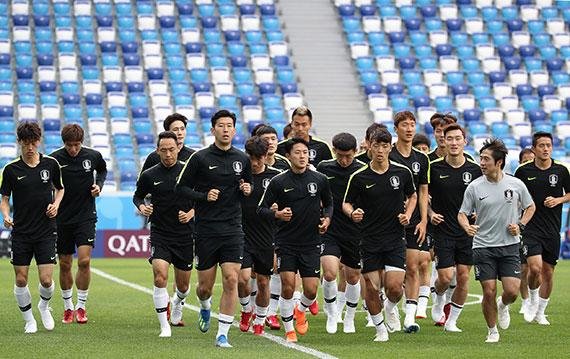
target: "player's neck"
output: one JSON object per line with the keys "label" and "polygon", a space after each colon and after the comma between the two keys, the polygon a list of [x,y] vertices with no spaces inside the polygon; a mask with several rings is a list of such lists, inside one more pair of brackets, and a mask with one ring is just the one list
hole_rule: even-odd
{"label": "player's neck", "polygon": [[545,170],[551,167],[552,163],[552,159],[550,158],[544,160],[537,158],[535,158],[535,166],[540,169],[543,170]]}
{"label": "player's neck", "polygon": [[267,154],[266,159],[266,164],[271,166],[275,164],[276,160],[275,157],[275,153],[271,154]]}
{"label": "player's neck", "polygon": [[386,172],[389,166],[389,161],[386,161],[386,160],[378,162],[379,161],[372,160],[370,163],[370,167],[373,171],[377,173],[382,174]]}
{"label": "player's neck", "polygon": [[445,147],[441,146],[438,146],[435,150],[435,152],[438,157],[442,157],[446,156],[447,152]]}
{"label": "player's neck", "polygon": [[497,183],[501,181],[504,176],[503,172],[502,170],[498,170],[498,171],[485,175],[488,181],[493,183]]}
{"label": "player's neck", "polygon": [[291,166],[291,171],[296,174],[302,174],[306,172],[307,171],[307,167],[301,167]]}
{"label": "player's neck", "polygon": [[231,142],[228,144],[224,145],[216,141],[214,143],[216,147],[217,147],[221,150],[225,151],[229,150],[232,146]]}
{"label": "player's neck", "polygon": [[38,165],[40,161],[40,154],[37,152],[36,152],[30,156],[22,154],[22,160],[30,167],[34,167]]}
{"label": "player's neck", "polygon": [[410,142],[405,142],[398,140],[395,145],[395,146],[399,153],[406,157],[409,157],[412,151],[412,143]]}
{"label": "player's neck", "polygon": [[184,143],[182,142],[181,142],[177,144],[178,150],[180,150],[184,147]]}
{"label": "player's neck", "polygon": [[252,167],[252,174],[256,175],[259,174],[263,173],[265,171],[266,167],[266,165],[264,165],[260,167],[256,170],[255,171]]}
{"label": "player's neck", "polygon": [[462,152],[457,155],[453,155],[449,154],[445,155],[445,161],[451,166],[455,168],[462,167],[466,160],[464,155],[463,152]]}

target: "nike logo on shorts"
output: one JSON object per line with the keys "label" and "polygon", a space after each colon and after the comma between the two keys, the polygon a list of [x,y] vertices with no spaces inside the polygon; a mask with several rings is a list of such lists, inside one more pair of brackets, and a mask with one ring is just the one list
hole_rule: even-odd
{"label": "nike logo on shorts", "polygon": [[291,191],[295,189],[293,188],[285,188],[284,191],[286,193]]}
{"label": "nike logo on shorts", "polygon": [[211,170],[216,168],[219,166],[210,166],[208,167],[210,171]]}

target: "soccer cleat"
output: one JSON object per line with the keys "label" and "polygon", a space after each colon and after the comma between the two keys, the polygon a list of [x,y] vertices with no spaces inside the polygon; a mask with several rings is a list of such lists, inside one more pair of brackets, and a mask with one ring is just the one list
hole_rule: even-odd
{"label": "soccer cleat", "polygon": [[241,315],[241,317],[239,327],[242,332],[246,332],[249,330],[251,322],[252,312],[243,312],[242,310]]}
{"label": "soccer cleat", "polygon": [[500,328],[503,329],[508,329],[510,324],[510,319],[509,306],[507,305],[503,305],[503,310],[499,304],[501,297],[497,297],[498,317],[498,323]]}
{"label": "soccer cleat", "polygon": [[72,309],[68,309],[64,311],[63,320],[62,318],[62,323],[66,324],[70,324],[73,323],[74,317],[74,312]]}
{"label": "soccer cleat", "polygon": [[327,333],[331,334],[335,334],[337,332],[338,326],[337,317],[336,312],[332,311],[334,312],[327,315],[326,328]]}
{"label": "soccer cleat", "polygon": [[258,336],[262,336],[264,333],[264,328],[263,324],[254,324],[253,327],[253,334]]}
{"label": "soccer cleat", "polygon": [[385,326],[383,325],[381,325],[381,326],[377,332],[374,339],[375,342],[387,342],[389,339],[389,335],[387,330]]}
{"label": "soccer cleat", "polygon": [[265,320],[265,325],[269,327],[272,330],[280,330],[281,328],[280,322],[279,321],[276,315],[270,315],[272,316],[267,316]]}
{"label": "soccer cleat", "polygon": [[532,300],[528,305],[525,312],[524,313],[524,320],[528,323],[532,323],[534,319],[536,316],[538,309],[538,303],[532,303]]}
{"label": "soccer cleat", "polygon": [[374,327],[374,324],[372,320],[371,316],[368,311],[367,314],[367,320],[366,327]]}
{"label": "soccer cleat", "polygon": [[201,308],[199,315],[198,325],[201,332],[205,333],[209,330],[210,326],[210,310],[202,309]]}
{"label": "soccer cleat", "polygon": [[37,323],[35,319],[31,319],[33,320],[27,321],[25,323],[25,328],[24,326],[25,334],[32,334],[37,332]]}
{"label": "soccer cleat", "polygon": [[296,314],[295,328],[297,332],[301,335],[305,335],[307,333],[308,329],[308,322],[306,318],[305,312],[299,310],[298,307],[295,307],[294,311]]}
{"label": "soccer cleat", "polygon": [[432,306],[431,312],[431,316],[436,326],[443,326],[445,323],[445,316],[442,304],[436,303]]}
{"label": "soccer cleat", "polygon": [[457,333],[461,333],[462,331],[461,329],[457,327],[458,326],[454,323],[448,323],[446,322],[444,326],[444,331],[448,332]]}
{"label": "soccer cleat", "polygon": [[416,319],[426,319],[427,317],[427,309],[426,307],[422,307],[421,310],[418,306],[418,309],[416,313]]}
{"label": "soccer cleat", "polygon": [[226,336],[222,334],[216,338],[216,344],[215,342],[216,347],[225,348],[232,348],[232,344],[231,346],[228,341]]}
{"label": "soccer cleat", "polygon": [[319,305],[316,299],[315,300],[309,307],[309,310],[312,315],[317,315],[319,311]]}
{"label": "soccer cleat", "polygon": [[159,337],[171,337],[171,328],[169,327],[163,327],[165,328],[161,328],[161,333],[160,331]]}
{"label": "soccer cleat", "polygon": [[519,314],[523,314],[524,315],[526,313],[530,300],[524,300],[523,298],[522,303],[519,312]]}
{"label": "soccer cleat", "polygon": [[451,308],[451,303],[446,303],[443,308],[443,311],[445,318],[444,324],[446,322],[449,317],[450,312]]}
{"label": "soccer cleat", "polygon": [[172,310],[170,318],[170,323],[174,326],[184,326],[184,323],[182,322],[183,308],[183,303],[181,302],[178,304],[172,304]]}
{"label": "soccer cleat", "polygon": [[541,314],[543,315],[536,315],[536,318],[535,316],[534,321],[540,325],[550,325],[550,323],[547,319],[545,315]]}
{"label": "soccer cleat", "polygon": [[408,326],[404,325],[404,332],[407,333],[411,334],[416,333],[420,331],[420,326],[416,323],[412,323],[412,324]]}
{"label": "soccer cleat", "polygon": [[485,343],[495,343],[499,342],[500,336],[498,332],[497,332],[488,333],[488,334],[486,338]]}
{"label": "soccer cleat", "polygon": [[343,332],[346,333],[356,333],[354,321],[354,316],[350,316],[345,314],[345,317],[343,321]]}
{"label": "soccer cleat", "polygon": [[80,324],[86,324],[88,321],[87,314],[86,316],[86,311],[84,308],[80,308],[76,310],[76,322]]}
{"label": "soccer cleat", "polygon": [[395,308],[389,313],[386,313],[385,324],[388,332],[391,333],[399,331],[401,331],[401,327],[399,311],[398,311],[397,307],[393,307]]}
{"label": "soccer cleat", "polygon": [[[337,323],[343,323],[342,310],[337,310]],[[346,312],[345,315],[346,317]]]}
{"label": "soccer cleat", "polygon": [[298,342],[297,341],[297,336],[295,330],[288,332],[285,335],[286,341],[292,343]]}
{"label": "soccer cleat", "polygon": [[38,308],[40,313],[42,323],[45,329],[49,331],[53,330],[55,326],[55,323],[52,314],[51,315],[52,308],[48,307],[44,309],[42,309],[38,304]]}

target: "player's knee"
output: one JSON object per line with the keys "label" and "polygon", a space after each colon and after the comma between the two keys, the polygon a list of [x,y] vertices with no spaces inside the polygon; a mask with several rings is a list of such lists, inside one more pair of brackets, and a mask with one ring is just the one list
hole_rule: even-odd
{"label": "player's knee", "polygon": [[196,289],[196,294],[199,299],[204,300],[211,297],[212,295],[212,290],[211,288],[207,288],[203,286],[198,286]]}
{"label": "player's knee", "polygon": [[487,287],[489,288],[483,288],[483,296],[486,298],[495,298],[496,296],[496,288]]}
{"label": "player's knee", "polygon": [[333,271],[324,271],[323,274],[323,279],[328,282],[335,281],[337,276],[336,275]]}
{"label": "player's knee", "polygon": [[223,285],[224,291],[233,290],[237,289],[238,280],[238,276],[232,273],[233,274],[228,274],[223,276]]}
{"label": "player's knee", "polygon": [[72,268],[72,264],[71,260],[63,259],[60,258],[59,264],[60,270],[60,272],[70,272]]}
{"label": "player's knee", "polygon": [[47,288],[51,286],[53,282],[51,275],[41,275],[40,278],[40,284],[42,287]]}
{"label": "player's knee", "polygon": [[166,287],[167,283],[167,278],[165,274],[161,273],[155,273],[154,280],[154,285],[159,288],[163,288]]}
{"label": "player's knee", "polygon": [[462,273],[464,272],[458,272],[457,275],[456,280],[457,278],[457,284],[458,288],[459,286],[466,287],[469,281],[469,274],[468,272]]}
{"label": "player's knee", "polygon": [[80,258],[78,261],[78,269],[81,271],[86,271],[90,269],[90,258],[88,257],[84,257],[86,258]]}
{"label": "player's knee", "polygon": [[24,275],[16,275],[15,284],[18,287],[25,287],[27,284],[27,277]]}

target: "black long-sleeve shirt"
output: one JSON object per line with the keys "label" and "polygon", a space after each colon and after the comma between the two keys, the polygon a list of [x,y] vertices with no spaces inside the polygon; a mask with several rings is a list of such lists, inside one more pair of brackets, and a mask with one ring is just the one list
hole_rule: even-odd
{"label": "black long-sleeve shirt", "polygon": [[[142,172],[154,166],[155,165],[160,163],[160,157],[156,151],[153,151],[147,156],[143,165],[141,171]],[[183,146],[180,150],[178,154],[178,160],[185,163],[195,151],[187,146]]]}
{"label": "black long-sleeve shirt", "polygon": [[[239,188],[240,182],[251,183],[252,178],[250,161],[246,154],[234,147],[224,151],[213,144],[208,147],[195,152],[187,162],[179,177],[176,189],[176,194],[195,201],[196,234],[200,237],[206,237],[236,235],[243,235],[241,207],[241,201],[242,193]],[[207,202],[207,194],[212,188],[220,191],[217,201]]]}
{"label": "black long-sleeve shirt", "polygon": [[142,172],[137,181],[136,191],[133,196],[133,202],[137,208],[144,203],[146,196],[150,194],[153,207],[153,212],[150,217],[151,229],[151,240],[154,242],[175,242],[180,243],[181,239],[191,240],[191,235],[193,231],[193,220],[186,224],[180,223],[178,216],[180,211],[188,212],[192,207],[192,202],[177,195],[174,190],[178,176],[181,172],[184,166],[184,162],[178,161],[173,167],[167,167],[160,163]]}
{"label": "black long-sleeve shirt", "polygon": [[275,214],[270,208],[274,202],[278,204],[278,211],[290,206],[292,213],[290,222],[279,221],[275,241],[276,245],[280,247],[293,247],[297,249],[301,247],[310,247],[321,243],[318,228],[321,216],[321,203],[324,217],[332,217],[333,211],[333,201],[330,186],[326,176],[316,171],[306,170],[302,173],[298,174],[288,170],[274,177],[269,183],[259,204],[258,213],[269,218],[275,218]]}
{"label": "black long-sleeve shirt", "polygon": [[88,147],[82,147],[77,156],[73,157],[69,155],[65,148],[61,148],[55,151],[51,155],[60,163],[62,177],[66,188],[63,199],[60,205],[56,220],[58,225],[65,226],[97,220],[97,215],[95,202],[95,198],[91,195],[92,185],[95,184],[102,190],[107,174],[107,168],[106,163],[100,152]]}

